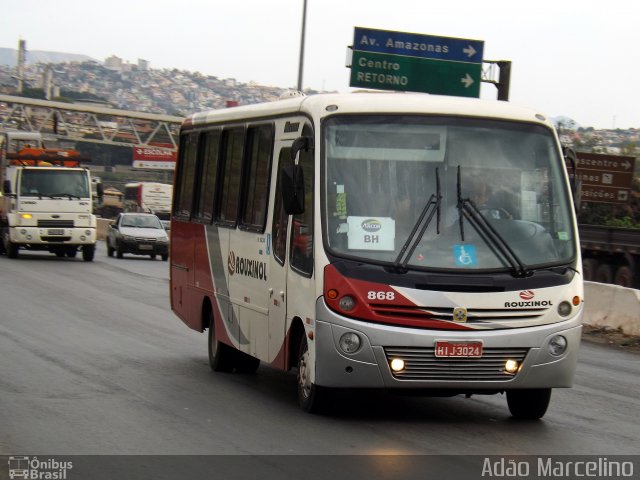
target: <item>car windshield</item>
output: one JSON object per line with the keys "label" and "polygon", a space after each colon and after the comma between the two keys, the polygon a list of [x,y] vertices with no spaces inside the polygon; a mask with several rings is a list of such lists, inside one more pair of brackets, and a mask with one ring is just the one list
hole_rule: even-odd
{"label": "car windshield", "polygon": [[148,228],[157,229],[161,229],[163,228],[158,217],[146,215],[144,216],[127,215],[122,218],[121,225],[123,227]]}
{"label": "car windshield", "polygon": [[326,120],[323,128],[324,148],[324,229],[329,250],[335,255],[411,268],[480,270],[567,264],[575,258],[574,238],[570,198],[563,175],[563,166],[552,131],[541,125],[493,120],[380,115],[376,116],[336,116]]}

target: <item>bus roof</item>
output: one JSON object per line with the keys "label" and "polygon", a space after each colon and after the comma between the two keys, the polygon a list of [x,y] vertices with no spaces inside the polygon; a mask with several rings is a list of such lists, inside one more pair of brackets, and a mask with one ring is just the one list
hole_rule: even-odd
{"label": "bus roof", "polygon": [[182,128],[187,129],[213,124],[281,116],[299,113],[318,118],[337,113],[396,113],[442,115],[450,115],[502,119],[540,123],[552,127],[550,120],[539,111],[502,101],[473,99],[458,97],[433,95],[418,93],[377,92],[356,92],[343,94],[321,94],[288,98],[271,102],[200,112],[187,117],[183,123]]}

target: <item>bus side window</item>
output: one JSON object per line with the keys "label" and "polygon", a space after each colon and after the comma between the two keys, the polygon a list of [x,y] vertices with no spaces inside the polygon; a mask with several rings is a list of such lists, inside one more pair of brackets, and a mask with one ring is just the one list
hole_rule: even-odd
{"label": "bus side window", "polygon": [[196,199],[195,213],[195,217],[207,223],[211,223],[213,218],[214,198],[217,174],[220,139],[220,130],[209,131],[204,132],[201,138],[202,148],[202,153],[200,158],[197,178],[199,183],[198,195]]}
{"label": "bus side window", "polygon": [[278,163],[278,170],[276,187],[272,228],[273,250],[274,258],[283,266],[286,258],[286,236],[288,224],[288,216],[284,208],[282,197],[281,182],[282,172],[284,167],[291,164],[290,153],[291,148],[283,148],[280,152]]}
{"label": "bus side window", "polygon": [[197,154],[197,149],[198,133],[192,133],[190,134],[181,136],[180,149],[180,168],[178,175],[177,189],[174,202],[174,215],[186,219],[190,219],[193,204],[193,200],[195,173]]}
{"label": "bus side window", "polygon": [[[314,205],[313,201],[314,197],[314,151],[311,149],[307,151],[303,150],[300,151],[298,165],[302,168],[304,177],[304,212],[293,216],[290,252],[290,263],[292,268],[302,274],[310,277],[313,273],[313,252],[314,220],[313,215]],[[313,133],[308,125],[304,126],[302,134],[304,136],[312,137]]]}
{"label": "bus side window", "polygon": [[252,126],[247,130],[247,146],[246,161],[243,174],[244,180],[244,199],[240,222],[241,228],[262,233],[265,227],[269,194],[271,163],[271,155],[273,148],[274,129],[272,124]]}
{"label": "bus side window", "polygon": [[245,139],[245,129],[242,127],[222,130],[222,151],[220,160],[222,164],[220,168],[220,173],[221,177],[219,181],[220,190],[216,207],[216,214],[215,219],[221,224],[230,227],[235,227],[237,220],[239,207],[242,167],[244,139]]}

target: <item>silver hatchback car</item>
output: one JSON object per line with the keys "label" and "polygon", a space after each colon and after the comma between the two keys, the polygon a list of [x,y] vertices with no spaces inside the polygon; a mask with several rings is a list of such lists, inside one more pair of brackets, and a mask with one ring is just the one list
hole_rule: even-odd
{"label": "silver hatchback car", "polygon": [[124,252],[139,255],[148,255],[153,259],[159,254],[164,262],[168,259],[168,250],[169,240],[166,232],[157,216],[153,214],[139,213],[121,213],[109,227],[107,235],[107,254],[111,257],[115,252],[118,258],[123,258]]}

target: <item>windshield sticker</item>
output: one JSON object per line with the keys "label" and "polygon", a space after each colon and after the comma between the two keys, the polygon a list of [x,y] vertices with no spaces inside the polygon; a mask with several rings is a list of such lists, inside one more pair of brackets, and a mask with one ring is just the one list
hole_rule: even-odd
{"label": "windshield sticker", "polygon": [[569,239],[569,237],[568,232],[564,231],[560,231],[556,234],[558,234],[558,239],[564,241],[568,241]]}
{"label": "windshield sticker", "polygon": [[473,245],[454,245],[454,258],[456,266],[465,267],[472,267],[477,265],[477,260],[476,247]]}
{"label": "windshield sticker", "polygon": [[392,218],[384,217],[375,217],[347,216],[348,231],[347,235],[348,239],[348,248],[351,250],[369,250],[394,251],[395,229],[395,222]]}

